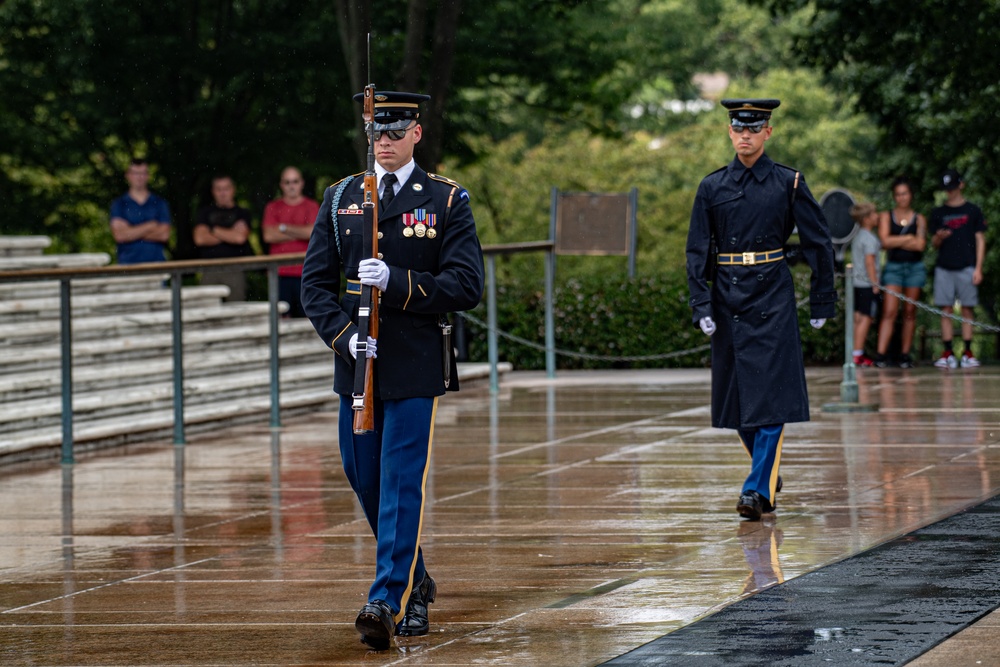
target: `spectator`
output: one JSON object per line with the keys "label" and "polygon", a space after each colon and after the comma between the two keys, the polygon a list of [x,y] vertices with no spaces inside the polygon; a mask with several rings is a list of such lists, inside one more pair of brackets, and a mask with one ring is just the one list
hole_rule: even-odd
{"label": "spectator", "polygon": [[854,327],[854,340],[853,361],[855,365],[868,367],[873,365],[873,360],[864,354],[864,346],[872,322],[877,315],[879,306],[879,289],[878,284],[880,241],[873,231],[880,217],[873,203],[865,202],[851,206],[850,215],[862,227],[852,240],[851,254],[853,265]]}
{"label": "spectator", "polygon": [[[235,204],[235,186],[232,178],[226,175],[220,175],[212,178],[211,191],[213,203],[200,209],[197,213],[193,235],[194,243],[199,249],[200,258],[215,259],[247,256],[253,253],[248,241],[250,230],[250,211]],[[244,271],[240,269],[211,269],[203,272],[202,284],[221,284],[230,287],[230,294],[227,301],[242,301],[246,299],[246,283]]]}
{"label": "spectator", "polygon": [[148,189],[149,167],[145,159],[133,158],[124,174],[129,187],[127,192],[112,202],[110,209],[110,229],[117,246],[117,259],[119,264],[129,264],[165,261],[165,245],[169,241],[171,218],[167,202]]}
{"label": "spectator", "polygon": [[[262,223],[263,241],[269,245],[269,254],[297,253],[306,251],[319,208],[317,201],[303,195],[304,180],[300,171],[294,167],[286,167],[281,174],[280,183],[282,197],[267,204],[264,211]],[[289,317],[305,317],[300,295],[301,287],[302,265],[284,265],[278,268],[279,284],[279,299],[289,304]]]}
{"label": "spectator", "polygon": [[932,244],[938,251],[934,277],[934,304],[946,314],[941,317],[942,355],[935,363],[935,367],[953,369],[960,364],[962,368],[976,368],[981,364],[971,351],[973,331],[972,322],[962,322],[961,326],[964,348],[961,360],[957,360],[953,352],[953,322],[951,318],[956,300],[961,304],[962,318],[973,320],[974,308],[978,303],[978,285],[982,283],[985,252],[985,220],[981,208],[965,199],[962,191],[966,185],[958,171],[949,168],[942,176],[942,188],[948,193],[945,204],[932,210],[929,230],[932,235]]}
{"label": "spectator", "polygon": [[874,365],[883,368],[889,365],[888,352],[900,303],[899,293],[913,302],[904,302],[899,365],[903,368],[912,368],[913,362],[911,352],[916,322],[916,304],[920,299],[922,289],[926,282],[926,270],[923,263],[923,252],[926,246],[926,219],[912,209],[913,190],[909,180],[904,177],[896,177],[891,186],[895,206],[891,211],[883,212],[879,218],[879,237],[883,248],[887,249],[887,260],[882,274],[883,296],[883,311],[880,326]]}

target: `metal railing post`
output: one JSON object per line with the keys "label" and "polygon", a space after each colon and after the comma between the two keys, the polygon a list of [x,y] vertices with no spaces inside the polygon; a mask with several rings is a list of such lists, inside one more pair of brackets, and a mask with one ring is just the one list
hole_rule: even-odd
{"label": "metal railing post", "polygon": [[548,250],[545,255],[544,288],[545,296],[544,315],[545,337],[545,356],[546,374],[548,378],[555,378],[556,369],[555,354],[554,315],[554,292],[555,254],[554,250]]}
{"label": "metal railing post", "polygon": [[556,244],[558,232],[558,219],[559,191],[558,187],[552,187],[550,195],[550,229],[549,240],[552,245],[546,252],[544,260],[545,304],[544,322],[545,326],[545,353],[546,375],[550,379],[554,378],[556,365],[555,358],[554,323],[554,285],[556,265]]}
{"label": "metal railing post", "polygon": [[67,277],[60,279],[60,327],[62,430],[61,463],[74,463],[73,418],[72,343],[71,279]]}
{"label": "metal railing post", "polygon": [[270,334],[269,338],[270,360],[270,393],[271,397],[270,420],[270,427],[281,427],[280,404],[280,372],[279,339],[278,288],[278,273],[277,266],[271,265],[267,269],[268,281],[269,321]]}
{"label": "metal railing post", "polygon": [[499,392],[498,367],[497,315],[495,255],[489,253],[486,257],[487,263],[486,267],[487,273],[487,331],[490,390],[494,394]]}
{"label": "metal railing post", "polygon": [[181,285],[182,275],[179,271],[172,271],[171,276],[171,316],[173,356],[173,399],[174,421],[174,445],[185,445],[184,414],[184,389],[182,319]]}

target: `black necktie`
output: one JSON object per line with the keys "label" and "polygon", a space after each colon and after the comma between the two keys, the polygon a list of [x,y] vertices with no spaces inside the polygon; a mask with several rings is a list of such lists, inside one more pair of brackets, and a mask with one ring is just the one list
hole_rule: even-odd
{"label": "black necktie", "polygon": [[383,176],[382,182],[383,184],[383,193],[380,202],[383,212],[390,205],[394,197],[394,185],[397,181],[397,177],[393,173],[388,173]]}

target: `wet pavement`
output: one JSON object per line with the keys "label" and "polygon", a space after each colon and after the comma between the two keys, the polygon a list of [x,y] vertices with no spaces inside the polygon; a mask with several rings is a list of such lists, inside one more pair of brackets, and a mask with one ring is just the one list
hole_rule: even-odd
{"label": "wet pavement", "polygon": [[[88,457],[71,467],[41,466],[0,469],[0,665],[596,665],[624,654],[761,590],[829,565],[982,502],[1000,492],[1000,368],[944,372],[931,368],[857,371],[861,402],[878,402],[878,413],[824,414],[819,406],[838,399],[841,370],[830,368],[808,371],[814,421],[786,429],[778,513],[764,522],[743,523],[733,511],[748,461],[734,433],[709,428],[707,370],[564,372],[552,383],[539,374],[507,374],[499,397],[472,386],[440,402],[423,532],[426,562],[439,587],[428,637],[397,640],[388,652],[366,652],[352,626],[374,572],[374,542],[339,467],[335,411],[288,418],[283,429],[240,427],[194,438],[185,448],[161,442]],[[914,665],[965,664],[947,650],[998,655],[995,612],[917,660]]]}

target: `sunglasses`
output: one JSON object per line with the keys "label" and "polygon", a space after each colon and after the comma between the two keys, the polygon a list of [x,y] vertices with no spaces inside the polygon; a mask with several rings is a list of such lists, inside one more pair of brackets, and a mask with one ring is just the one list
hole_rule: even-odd
{"label": "sunglasses", "polygon": [[384,134],[388,136],[390,140],[397,141],[403,139],[408,131],[416,127],[416,125],[412,125],[404,129],[385,130],[385,131],[374,130],[373,135],[374,141],[378,142]]}
{"label": "sunglasses", "polygon": [[767,126],[766,124],[756,125],[748,125],[735,122],[731,124],[732,129],[735,133],[739,134],[746,130],[753,134],[758,134]]}

